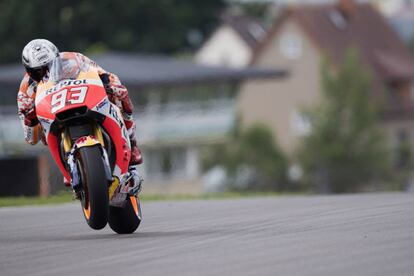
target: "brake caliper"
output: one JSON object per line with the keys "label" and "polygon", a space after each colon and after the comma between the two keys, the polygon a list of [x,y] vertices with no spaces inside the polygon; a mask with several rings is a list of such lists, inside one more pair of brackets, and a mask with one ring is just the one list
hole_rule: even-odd
{"label": "brake caliper", "polygon": [[70,181],[73,190],[76,191],[78,191],[81,187],[81,181],[78,167],[75,160],[75,154],[77,147],[76,149],[75,145],[69,153],[67,158],[67,162],[69,166],[69,171],[71,178],[71,183]]}

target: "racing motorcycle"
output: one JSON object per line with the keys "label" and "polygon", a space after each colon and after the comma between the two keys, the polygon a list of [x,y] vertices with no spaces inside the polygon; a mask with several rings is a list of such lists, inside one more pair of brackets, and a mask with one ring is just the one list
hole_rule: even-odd
{"label": "racing motorcycle", "polygon": [[65,178],[70,180],[71,185],[81,203],[83,214],[88,225],[92,228],[98,230],[103,228],[108,224],[115,232],[120,234],[133,233],[138,227],[142,218],[141,207],[138,194],[142,179],[137,182],[138,177],[134,177],[134,172],[128,172],[128,166],[131,154],[131,147],[128,134],[119,107],[110,101],[103,84],[97,72],[82,64],[69,64],[69,61],[58,58],[51,65],[49,71],[49,79],[38,84],[35,101],[36,113],[43,130],[44,136],[52,156]]}

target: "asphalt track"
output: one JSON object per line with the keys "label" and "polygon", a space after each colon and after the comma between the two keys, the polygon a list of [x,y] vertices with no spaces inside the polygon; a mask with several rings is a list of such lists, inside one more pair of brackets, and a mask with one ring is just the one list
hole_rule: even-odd
{"label": "asphalt track", "polygon": [[21,275],[234,275],[414,275],[414,194],[370,194],[362,195],[295,197],[273,197],[225,200],[201,200],[170,202],[148,202],[143,204],[144,220],[138,231],[131,235],[116,235],[108,227],[100,231],[91,230],[83,220],[78,204],[36,207],[0,208],[0,276]]}

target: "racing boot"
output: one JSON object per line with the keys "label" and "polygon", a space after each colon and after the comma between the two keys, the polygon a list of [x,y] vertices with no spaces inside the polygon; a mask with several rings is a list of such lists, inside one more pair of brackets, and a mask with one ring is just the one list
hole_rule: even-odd
{"label": "racing boot", "polygon": [[143,179],[141,175],[139,174],[137,169],[136,166],[130,166],[129,169],[129,174],[131,175],[131,179],[130,184],[131,188],[130,188],[129,193],[130,195],[139,196],[137,195],[141,192]]}
{"label": "racing boot", "polygon": [[143,160],[141,152],[139,148],[138,149],[138,145],[135,133],[136,131],[136,126],[131,114],[125,113],[123,113],[123,116],[126,127],[128,131],[129,139],[130,137],[131,149],[131,157],[130,161],[129,166],[133,166],[138,165],[143,163]]}
{"label": "racing boot", "polygon": [[129,166],[133,166],[138,165],[143,163],[143,160],[141,152],[137,145],[137,143],[136,138],[133,139],[132,140],[130,136],[131,146],[131,157],[130,161]]}
{"label": "racing boot", "polygon": [[63,180],[64,186],[69,187],[71,187],[71,184],[69,180],[64,176],[63,175]]}

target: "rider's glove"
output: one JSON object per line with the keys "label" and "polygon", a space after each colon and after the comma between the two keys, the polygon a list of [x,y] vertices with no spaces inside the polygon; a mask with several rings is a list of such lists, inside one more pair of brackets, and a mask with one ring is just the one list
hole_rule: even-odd
{"label": "rider's glove", "polygon": [[128,96],[128,92],[127,88],[120,83],[118,77],[112,74],[104,73],[99,75],[102,82],[107,93],[110,94],[114,95],[117,99],[122,101],[123,100]]}
{"label": "rider's glove", "polygon": [[38,119],[36,115],[36,111],[34,107],[33,108],[25,112],[21,111],[24,116],[24,124],[27,126],[32,127],[38,124],[39,123]]}
{"label": "rider's glove", "polygon": [[122,101],[128,96],[128,91],[126,87],[122,85],[118,84],[113,84],[109,86],[109,87],[113,94],[116,98]]}
{"label": "rider's glove", "polygon": [[36,115],[34,99],[28,96],[27,94],[19,92],[17,97],[19,113],[24,116],[24,123],[25,125],[30,127],[35,126],[38,122]]}

